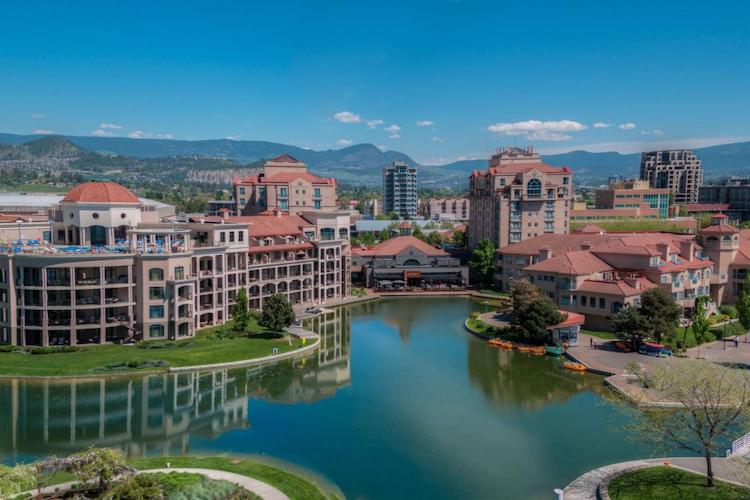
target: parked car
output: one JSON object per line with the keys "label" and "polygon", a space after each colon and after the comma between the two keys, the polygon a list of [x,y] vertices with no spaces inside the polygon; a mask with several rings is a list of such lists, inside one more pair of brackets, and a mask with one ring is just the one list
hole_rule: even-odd
{"label": "parked car", "polygon": [[639,351],[640,354],[649,355],[660,357],[670,357],[673,355],[672,351],[661,344],[649,342],[647,342],[640,346]]}

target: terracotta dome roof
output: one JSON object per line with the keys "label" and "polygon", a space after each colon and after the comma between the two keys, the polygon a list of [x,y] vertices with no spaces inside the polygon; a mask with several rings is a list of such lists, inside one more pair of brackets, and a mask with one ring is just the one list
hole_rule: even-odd
{"label": "terracotta dome roof", "polygon": [[116,183],[107,181],[89,181],[80,184],[72,188],[65,196],[62,201],[67,202],[100,203],[140,203],[138,197],[126,188]]}

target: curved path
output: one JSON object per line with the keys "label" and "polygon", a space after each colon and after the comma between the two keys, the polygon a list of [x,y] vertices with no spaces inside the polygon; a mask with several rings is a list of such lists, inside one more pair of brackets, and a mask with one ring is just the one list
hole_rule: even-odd
{"label": "curved path", "polygon": [[161,469],[151,469],[139,470],[137,474],[152,473],[169,473],[173,472],[199,474],[215,480],[224,480],[240,486],[266,500],[289,500],[288,496],[271,485],[244,475],[234,473],[215,469],[193,468],[163,468]]}
{"label": "curved path", "polygon": [[[289,500],[288,496],[274,487],[266,483],[247,476],[221,470],[200,468],[162,468],[158,469],[145,469],[136,471],[135,474],[164,473],[169,473],[173,472],[199,474],[215,480],[224,480],[237,485],[259,496],[264,500]],[[63,492],[72,488],[79,481],[72,481],[45,487],[41,489],[41,494],[47,494],[57,492]],[[38,492],[37,490],[31,490],[18,495],[36,496]]]}
{"label": "curved path", "polygon": [[[662,458],[635,460],[607,465],[590,471],[577,478],[564,489],[564,500],[595,500],[601,498],[607,498],[606,489],[611,480],[624,473],[639,469],[664,465],[668,463],[671,467],[702,475],[706,474],[705,460],[700,457],[679,457],[675,458]],[[716,457],[712,460],[715,479],[733,484],[747,487],[748,474],[743,465],[730,459]]]}

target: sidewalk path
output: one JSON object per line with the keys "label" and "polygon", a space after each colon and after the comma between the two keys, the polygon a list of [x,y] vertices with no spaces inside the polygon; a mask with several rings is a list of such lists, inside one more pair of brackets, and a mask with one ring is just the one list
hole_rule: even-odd
{"label": "sidewalk path", "polygon": [[687,356],[695,358],[700,357],[718,363],[723,363],[742,364],[750,367],[750,342],[745,342],[745,335],[739,337],[739,343],[737,348],[732,340],[725,341],[720,340],[704,344],[698,347],[694,347],[687,350]]}
{"label": "sidewalk path", "polygon": [[[603,495],[597,496],[597,490],[606,490],[607,486],[611,480],[623,473],[648,467],[660,466],[668,462],[673,467],[700,474],[705,476],[706,470],[705,460],[700,457],[678,457],[680,458],[643,459],[607,465],[588,472],[577,478],[564,489],[564,500],[595,500],[602,497],[607,498]],[[725,482],[747,486],[750,477],[743,464],[724,458],[714,458],[712,462],[715,478]]]}
{"label": "sidewalk path", "polygon": [[[199,474],[215,480],[224,480],[240,486],[266,500],[289,500],[288,496],[274,487],[266,483],[247,476],[220,470],[199,468],[163,468],[161,469],[146,469],[136,471],[136,474],[161,473],[169,473],[174,472]],[[42,488],[41,491],[42,495],[67,491],[79,482],[73,481],[58,484]],[[19,496],[36,496],[38,490],[32,490],[20,494]]]}

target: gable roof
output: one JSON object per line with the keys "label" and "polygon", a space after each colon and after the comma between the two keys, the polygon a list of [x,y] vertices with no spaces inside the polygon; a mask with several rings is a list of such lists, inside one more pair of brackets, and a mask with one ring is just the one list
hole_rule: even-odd
{"label": "gable roof", "polygon": [[586,225],[576,231],[576,232],[584,234],[597,234],[606,233],[606,230],[594,224],[586,224]]}
{"label": "gable roof", "polygon": [[301,162],[290,155],[285,153],[271,160],[273,162],[296,163],[301,163]]}
{"label": "gable roof", "polygon": [[315,226],[299,215],[279,215],[271,213],[267,215],[241,216],[229,217],[225,219],[227,222],[242,223],[250,223],[249,236],[257,238],[280,236],[296,236],[302,234],[305,227],[311,227]]}
{"label": "gable roof", "polygon": [[577,275],[584,275],[599,272],[613,271],[612,267],[589,251],[586,250],[568,252],[551,258],[525,268],[526,271],[536,271],[553,272],[562,274]]}
{"label": "gable roof", "polygon": [[423,241],[413,236],[409,235],[407,236],[400,236],[388,239],[368,249],[360,250],[355,249],[353,252],[362,256],[394,256],[402,253],[410,248],[412,248],[428,256],[442,257],[450,255],[443,249],[434,247]]}

